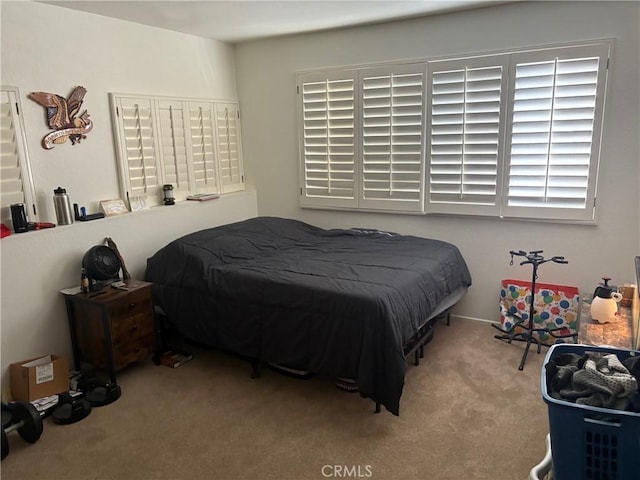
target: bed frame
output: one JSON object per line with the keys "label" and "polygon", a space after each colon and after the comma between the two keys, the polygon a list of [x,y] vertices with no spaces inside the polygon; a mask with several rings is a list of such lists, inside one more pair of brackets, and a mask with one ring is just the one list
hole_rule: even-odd
{"label": "bed frame", "polygon": [[[433,339],[435,326],[441,321],[445,322],[446,326],[450,325],[451,312],[455,306],[452,306],[431,318],[420,328],[415,336],[407,342],[404,348],[405,357],[408,359],[413,355],[413,362],[415,366],[420,366],[420,358],[424,358],[424,347]],[[184,350],[182,343],[178,346],[174,346],[175,338],[170,338],[176,333],[171,331],[171,322],[161,308],[156,306],[155,311],[159,348],[158,351],[163,352],[171,350]],[[296,378],[309,378],[314,372],[300,371],[295,371],[275,365],[272,365],[277,371]],[[244,358],[250,363],[251,369],[250,378],[255,379],[260,378],[260,366],[263,362],[257,358]],[[381,413],[381,404],[375,400],[375,413]],[[160,364],[160,360],[159,357],[153,359],[157,364]],[[225,352],[228,354],[238,356],[232,352]],[[205,344],[203,347],[208,348]]]}

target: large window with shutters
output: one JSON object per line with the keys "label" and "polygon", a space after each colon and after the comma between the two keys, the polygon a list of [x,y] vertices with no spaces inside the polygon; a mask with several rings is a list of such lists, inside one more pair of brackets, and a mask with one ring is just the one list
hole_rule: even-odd
{"label": "large window with shutters", "polygon": [[111,94],[112,114],[118,149],[118,157],[123,195],[128,198],[143,197],[148,205],[158,205],[162,199],[162,185],[169,184],[173,185],[175,200],[183,200],[189,195],[197,193],[227,193],[244,189],[244,175],[242,159],[241,134],[238,104],[234,102],[145,96],[139,95]]}
{"label": "large window with shutters", "polygon": [[10,208],[11,204],[20,203],[25,204],[25,208],[29,221],[34,222],[38,220],[35,204],[35,198],[23,123],[21,113],[22,112],[19,91],[17,87],[7,87],[3,86],[0,91],[0,202],[1,222],[8,226],[12,226]]}
{"label": "large window with shutters", "polygon": [[611,41],[586,44],[510,51],[455,58],[413,60],[409,62],[301,73],[297,77],[300,159],[300,194],[302,207],[357,209],[394,212],[452,214],[576,221],[594,220],[596,184]]}

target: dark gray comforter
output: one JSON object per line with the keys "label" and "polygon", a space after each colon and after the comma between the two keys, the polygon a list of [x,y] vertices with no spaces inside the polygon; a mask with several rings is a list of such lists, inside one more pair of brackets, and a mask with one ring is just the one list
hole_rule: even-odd
{"label": "dark gray comforter", "polygon": [[404,382],[406,363],[403,347],[444,298],[461,287],[469,287],[471,279],[466,263],[455,246],[442,241],[361,229],[326,230],[290,219],[260,217],[190,234],[168,244],[147,261],[146,280],[153,282],[154,301],[185,336],[206,345],[290,368],[357,380],[361,396],[375,400],[397,415]]}

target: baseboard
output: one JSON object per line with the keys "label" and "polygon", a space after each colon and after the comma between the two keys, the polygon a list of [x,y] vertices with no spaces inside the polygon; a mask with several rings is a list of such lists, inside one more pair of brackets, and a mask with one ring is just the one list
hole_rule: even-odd
{"label": "baseboard", "polygon": [[491,320],[461,315],[451,314],[451,319],[457,319],[468,320],[484,322],[489,323],[493,323],[497,322],[495,320]]}

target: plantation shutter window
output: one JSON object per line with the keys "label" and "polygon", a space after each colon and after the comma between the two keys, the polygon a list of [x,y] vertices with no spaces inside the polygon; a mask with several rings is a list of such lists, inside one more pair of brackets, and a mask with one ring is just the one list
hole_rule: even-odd
{"label": "plantation shutter window", "polygon": [[15,87],[3,87],[0,92],[0,210],[1,222],[7,225],[12,225],[10,208],[10,204],[19,203],[25,204],[25,210],[29,220],[33,222],[38,220],[35,207],[35,198],[27,148],[24,133],[24,129],[20,113],[19,90]]}
{"label": "plantation shutter window", "polygon": [[229,103],[215,103],[218,153],[220,172],[220,181],[222,193],[227,193],[244,189],[244,176],[241,153],[241,142],[239,124],[239,109],[237,104]]}
{"label": "plantation shutter window", "polygon": [[299,85],[302,130],[301,149],[302,168],[301,175],[301,205],[306,206],[328,206],[347,207],[356,206],[355,141],[355,122],[356,102],[355,95],[356,77],[355,72],[343,72],[336,74],[311,74],[304,76]]}
{"label": "plantation shutter window", "polygon": [[471,215],[591,223],[595,217],[595,196],[611,39],[572,45],[536,47],[460,57],[416,60],[297,73],[297,87],[300,166],[300,207],[452,215]]}
{"label": "plantation shutter window", "polygon": [[121,161],[121,175],[124,182],[124,189],[128,197],[145,197],[148,205],[156,205],[160,203],[161,197],[160,191],[162,183],[159,174],[154,117],[154,107],[151,99],[124,98],[116,99],[117,117],[117,134],[119,138]]}
{"label": "plantation shutter window", "polygon": [[361,132],[361,149],[362,166],[360,207],[383,210],[423,211],[423,199],[424,151],[423,147],[424,105],[424,64],[378,69],[369,69],[360,72],[362,97]]}
{"label": "plantation shutter window", "polygon": [[507,180],[508,188],[503,209],[506,215],[521,217],[545,217],[573,220],[592,220],[594,215],[595,183],[596,179],[608,54],[608,44],[594,46],[554,49],[549,52],[533,52],[513,55],[513,107],[508,134],[510,157]]}
{"label": "plantation shutter window", "polygon": [[214,120],[213,104],[209,103],[201,103],[189,102],[189,120],[190,128],[191,148],[193,159],[193,165],[195,188],[195,193],[219,193],[218,176],[215,151]]}
{"label": "plantation shutter window", "polygon": [[172,184],[175,199],[179,201],[197,193],[226,193],[244,190],[244,179],[240,117],[240,110],[237,102],[197,99],[118,94],[111,93],[112,116],[115,127],[123,195],[128,198],[140,196],[145,197],[148,205],[158,205],[162,200],[162,185]]}
{"label": "plantation shutter window", "polygon": [[192,190],[192,179],[188,159],[188,150],[187,134],[188,130],[186,115],[181,101],[165,100],[157,100],[156,107],[159,128],[160,162],[162,166],[163,177],[162,184],[173,184],[175,200],[183,200]]}
{"label": "plantation shutter window", "polygon": [[431,115],[428,145],[428,197],[427,211],[434,213],[456,213],[496,215],[499,211],[499,197],[501,182],[500,162],[502,157],[503,143],[501,136],[501,126],[504,121],[506,86],[507,56],[488,58],[433,62],[429,64],[429,81],[431,94],[428,109]]}

